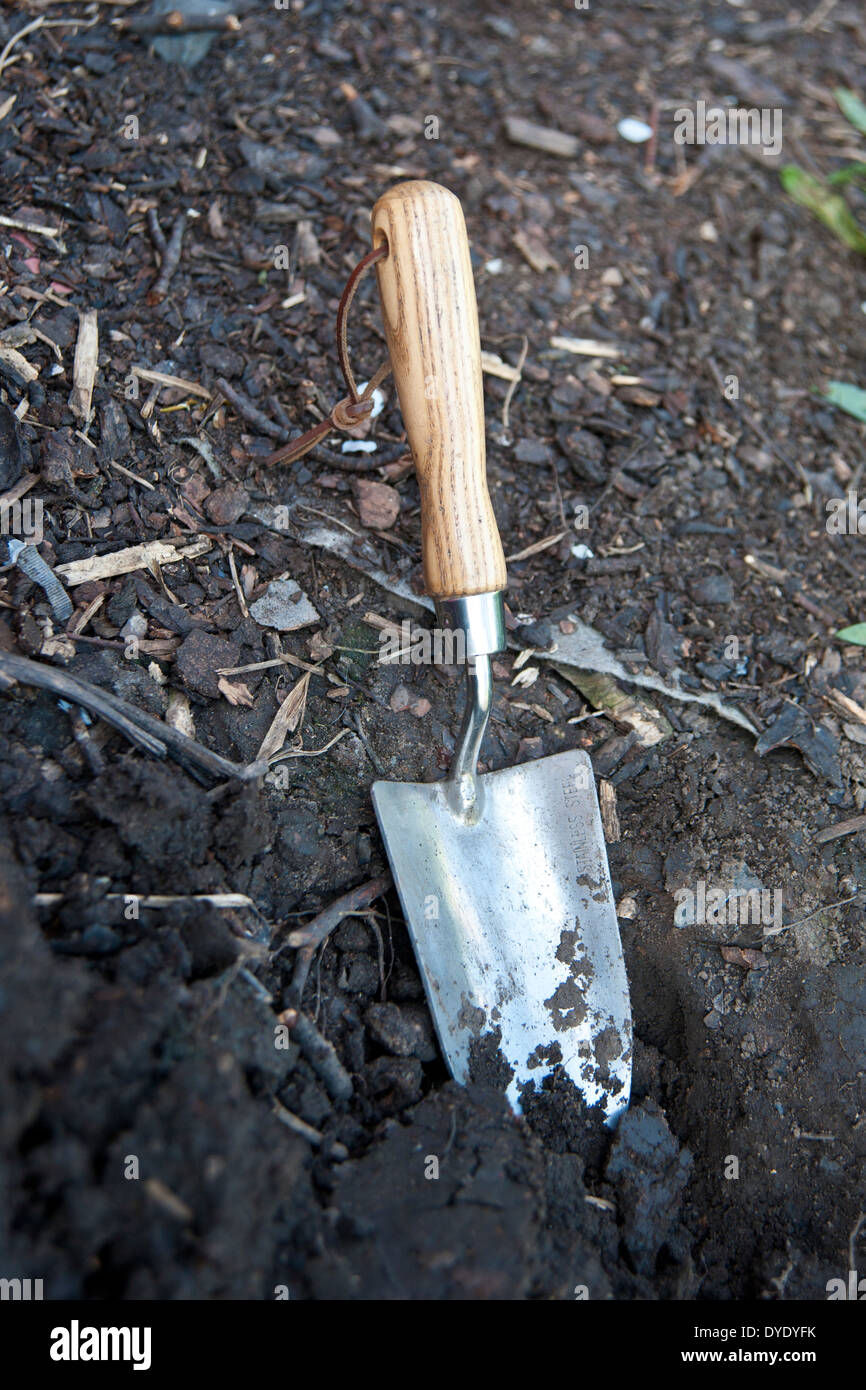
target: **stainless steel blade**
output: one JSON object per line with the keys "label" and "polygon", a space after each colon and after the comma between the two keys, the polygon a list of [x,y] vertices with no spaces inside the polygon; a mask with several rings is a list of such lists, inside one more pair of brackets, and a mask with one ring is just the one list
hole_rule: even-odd
{"label": "stainless steel blade", "polygon": [[591,1105],[601,1102],[610,1123],[627,1107],[631,1080],[632,1037],[629,993],[591,764],[585,752],[574,750],[478,777],[478,799],[471,818],[460,814],[454,783],[408,784],[377,781],[372,788],[374,804],[443,1051],[453,1076],[462,1083],[469,1079],[472,1046],[488,1034],[499,1034],[499,1050],[514,1072],[506,1093],[516,1110],[525,1084],[538,1085],[560,1063]]}

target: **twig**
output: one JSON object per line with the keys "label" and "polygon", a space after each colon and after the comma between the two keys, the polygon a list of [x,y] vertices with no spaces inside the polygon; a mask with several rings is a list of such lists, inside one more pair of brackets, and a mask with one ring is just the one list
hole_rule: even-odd
{"label": "twig", "polygon": [[68,403],[74,414],[83,421],[86,428],[90,420],[92,397],[98,366],[99,339],[98,324],[98,314],[96,310],[79,311],[78,334],[73,365],[73,384]]}
{"label": "twig", "polygon": [[523,367],[527,356],[529,343],[527,336],[523,335],[521,352],[515,369],[517,374],[510,382],[503,402],[502,415],[503,430],[507,431],[509,427],[509,409],[512,398],[520,380]]}
{"label": "twig", "polygon": [[239,33],[241,28],[240,21],[236,15],[183,15],[179,9],[160,15],[147,15],[130,19],[121,19],[113,21],[113,26],[124,33],[131,33],[143,37],[166,35],[216,32]]}
{"label": "twig", "polygon": [[861,815],[835,824],[824,829],[814,836],[814,844],[825,844],[866,829],[866,815]]}
{"label": "twig", "polygon": [[590,339],[563,337],[557,336],[550,339],[551,347],[574,354],[615,360],[620,359],[627,355],[626,350],[611,343]]}
{"label": "twig", "polygon": [[659,121],[659,105],[658,98],[654,96],[652,100],[650,119],[649,123],[652,133],[646,148],[644,167],[645,174],[650,175],[654,172],[656,159]]}
{"label": "twig", "polygon": [[344,1067],[331,1043],[321,1034],[307,1014],[298,1012],[294,1023],[291,1027],[292,1036],[333,1099],[346,1101],[351,1098],[354,1089],[351,1077]]}
{"label": "twig", "polygon": [[55,244],[57,248],[63,255],[66,251],[66,247],[60,239],[60,229],[45,225],[28,222],[22,219],[2,215],[0,219],[0,225],[42,236]]}
{"label": "twig", "polygon": [[768,937],[777,935],[784,931],[807,922],[819,914],[856,901],[866,890],[858,889],[855,893],[844,899],[822,905],[800,918],[784,924],[778,927],[764,927],[763,936]]}
{"label": "twig", "polygon": [[288,437],[288,431],[273,422],[266,416],[242,393],[233,388],[223,377],[219,377],[216,384],[221,392],[238,413],[249,423],[268,436],[284,442]]}
{"label": "twig", "polygon": [[300,749],[294,749],[290,751],[283,751],[271,757],[271,766],[277,762],[296,757],[317,757],[322,755],[348,734],[352,731],[343,727],[331,740],[320,748],[308,750]]}
{"label": "twig", "polygon": [[820,25],[835,7],[837,0],[820,0],[820,2],[814,11],[802,21],[800,26],[804,32],[811,32]]}
{"label": "twig", "polygon": [[148,490],[155,491],[155,485],[151,483],[123,465],[118,463],[112,459],[107,460],[108,465],[138,484]]}
{"label": "twig", "polygon": [[[304,1139],[316,1148],[326,1142],[323,1134],[290,1111],[278,1101],[274,1099],[273,1108],[273,1114],[290,1130]],[[348,1150],[341,1142],[335,1142],[330,1147],[329,1153],[334,1159],[342,1160],[348,1157]]]}
{"label": "twig", "polygon": [[562,541],[569,533],[568,528],[531,544],[518,552],[510,554],[506,557],[508,562],[518,562],[551,548]]}
{"label": "twig", "polygon": [[213,398],[211,391],[204,387],[200,383],[171,374],[153,370],[134,365],[131,369],[133,375],[146,382],[179,390],[192,394],[209,401]]}
{"label": "twig", "polygon": [[866,724],[866,708],[860,705],[839,689],[833,688],[824,697],[827,702],[834,704],[860,723]]}
{"label": "twig", "polygon": [[866,1221],[866,1212],[861,1211],[849,1236],[849,1269],[853,1271],[856,1267],[856,1243],[861,1229]]}
{"label": "twig", "polygon": [[216,778],[233,778],[242,781],[254,780],[268,771],[265,764],[253,763],[246,765],[234,763],[213,752],[176,729],[104,690],[56,668],[0,651],[0,688],[9,688],[18,682],[47,690],[94,713],[126,736],[133,744],[159,758],[170,754],[196,777],[203,771]]}
{"label": "twig", "polygon": [[[224,893],[138,895],[116,893],[108,893],[104,896],[106,901],[116,900],[125,902],[134,896],[137,908],[159,910],[179,903],[200,902],[216,908],[233,910],[243,908],[256,908],[253,900],[243,893],[224,892]],[[38,907],[47,907],[54,906],[66,900],[66,895],[61,892],[36,893],[33,898],[34,905]]]}
{"label": "twig", "polygon": [[250,618],[249,610],[243,590],[241,586],[237,570],[233,547],[230,547],[228,553],[228,561],[232,580],[238,600],[239,607],[244,618]]}
{"label": "twig", "polygon": [[357,887],[343,895],[320,913],[304,927],[290,933],[287,940],[289,945],[298,949],[290,991],[290,996],[296,1006],[300,1006],[315,951],[347,916],[357,913],[367,907],[385,892],[390,882],[389,877],[383,875]]}
{"label": "twig", "polygon": [[12,50],[19,41],[45,24],[45,16],[39,16],[26,25],[10,38],[0,54],[0,75],[7,65],[7,61]]}
{"label": "twig", "polygon": [[181,212],[175,220],[171,234],[161,254],[160,272],[147,295],[147,304],[154,305],[160,303],[167,295],[170,282],[180,262],[183,238],[186,222],[186,212]]}
{"label": "twig", "polygon": [[147,213],[147,223],[151,238],[160,256],[161,263],[167,248],[166,239],[159,222],[158,213],[155,207],[151,207]]}

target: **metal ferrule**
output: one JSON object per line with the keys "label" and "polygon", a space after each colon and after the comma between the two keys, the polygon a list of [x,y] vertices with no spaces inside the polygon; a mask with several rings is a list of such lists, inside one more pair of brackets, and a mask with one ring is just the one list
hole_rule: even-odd
{"label": "metal ferrule", "polygon": [[464,821],[478,820],[481,810],[481,790],[475,772],[481,744],[489,719],[493,696],[491,656],[506,647],[503,595],[501,591],[436,600],[437,621],[441,627],[464,636],[467,685],[464,717],[448,781],[452,810]]}
{"label": "metal ferrule", "polygon": [[505,649],[506,643],[503,596],[502,591],[452,598],[436,599],[437,620],[441,628],[463,632],[465,639],[465,655],[467,660],[477,656],[494,654]]}

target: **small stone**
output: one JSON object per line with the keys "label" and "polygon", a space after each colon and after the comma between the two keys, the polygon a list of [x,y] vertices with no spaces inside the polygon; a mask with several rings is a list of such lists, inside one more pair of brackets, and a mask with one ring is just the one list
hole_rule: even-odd
{"label": "small stone", "polygon": [[621,287],[624,281],[622,273],[617,267],[609,267],[604,270],[601,277],[601,283],[606,286],[613,287]]}
{"label": "small stone", "polygon": [[346,454],[359,453],[366,454],[370,454],[377,451],[377,446],[376,441],[360,439],[346,439],[341,446],[341,453]]}
{"label": "small stone", "polygon": [[429,713],[431,706],[430,701],[423,696],[414,702],[411,706],[411,713],[418,719],[422,718]]}
{"label": "small stone", "polygon": [[120,636],[124,638],[144,638],[147,632],[148,622],[146,617],[136,609],[129,617],[123,626],[120,631]]}
{"label": "small stone", "polygon": [[307,597],[293,581],[285,579],[271,581],[265,594],[250,606],[250,613],[258,624],[284,632],[293,631],[321,620],[319,614]]}
{"label": "small stone", "polygon": [[729,605],[733,600],[733,585],[731,579],[726,575],[709,575],[695,582],[691,587],[692,596],[697,603],[708,605]]}
{"label": "small stone", "polygon": [[761,951],[753,948],[743,948],[736,946],[722,946],[721,951],[722,957],[727,963],[737,965],[747,970],[768,968],[770,964],[769,958]]}
{"label": "small stone", "polygon": [[606,398],[611,394],[612,388],[610,381],[593,368],[586,373],[584,380],[586,386],[600,396]]}
{"label": "small stone", "polygon": [[403,712],[411,707],[413,699],[411,692],[405,684],[401,683],[393,689],[389,702],[391,710],[395,712]]}
{"label": "small stone", "polygon": [[386,530],[392,527],[396,521],[400,511],[400,497],[396,490],[388,484],[356,477],[353,481],[353,490],[360,519],[364,525],[376,530]]}
{"label": "small stone", "polygon": [[617,130],[621,137],[631,143],[644,143],[652,137],[653,132],[652,127],[645,122],[632,117],[625,117],[617,123]]}
{"label": "small stone", "polygon": [[248,494],[243,486],[236,484],[229,484],[212,491],[204,502],[204,510],[211,521],[217,526],[231,525],[238,521],[246,510],[249,500]]}
{"label": "small stone", "polygon": [[485,26],[500,37],[509,40],[515,40],[519,38],[519,31],[514,23],[506,17],[494,16],[485,16],[484,21]]}
{"label": "small stone", "polygon": [[[178,63],[188,68],[194,67],[207,53],[218,34],[218,27],[212,31],[193,32],[176,36],[159,36],[151,40],[153,48],[160,58],[169,63]],[[230,7],[223,0],[155,0],[151,12],[156,15],[166,14],[176,10],[183,15],[192,17],[215,16],[221,17],[229,13]]]}
{"label": "small stone", "polygon": [[552,452],[549,446],[540,440],[532,438],[526,438],[517,441],[514,452],[515,459],[519,462],[538,465],[549,464],[552,458]]}

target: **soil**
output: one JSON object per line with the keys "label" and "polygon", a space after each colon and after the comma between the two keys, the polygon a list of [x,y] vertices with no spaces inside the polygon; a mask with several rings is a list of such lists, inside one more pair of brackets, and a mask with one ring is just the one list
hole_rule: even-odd
{"label": "soil", "polygon": [[[861,1216],[866,1165],[866,833],[820,834],[866,810],[863,648],[837,641],[835,629],[866,620],[863,535],[828,532],[826,502],[862,484],[863,426],[821,399],[830,378],[855,382],[866,344],[864,263],[782,193],[780,161],[830,173],[855,141],[831,97],[863,74],[866,28],[858,6],[840,5],[811,27],[784,6],[685,5],[416,7],[314,2],[283,11],[261,6],[192,68],[166,64],[99,5],[94,25],[36,29],[0,74],[0,161],[5,213],[57,235],[0,227],[0,330],[40,374],[28,384],[3,371],[3,490],[31,471],[46,511],[40,553],[51,567],[158,539],[209,537],[202,555],[70,588],[77,615],[101,598],[73,643],[34,580],[12,563],[2,572],[0,649],[56,665],[160,718],[178,697],[201,745],[250,764],[300,668],[260,664],[285,654],[320,667],[310,679],[295,753],[261,780],[221,782],[146,754],[100,720],[82,728],[48,691],[20,683],[3,695],[0,791],[2,1274],[42,1278],[48,1298],[824,1299],[828,1281],[866,1264]],[[369,247],[369,208],[401,177],[435,178],[460,195],[470,229],[484,349],[522,366],[518,387],[486,374],[489,485],[507,556],[566,531],[560,541],[509,563],[510,634],[538,676],[515,686],[515,652],[503,657],[482,762],[489,770],[570,747],[584,747],[615,792],[620,834],[608,847],[636,1025],[633,1106],[612,1135],[560,1076],[514,1118],[493,1084],[454,1085],[441,1059],[395,891],[341,923],[318,952],[298,1001],[290,934],[342,894],[388,871],[368,792],[376,775],[431,781],[447,769],[461,712],[459,671],[431,665],[380,667],[368,610],[399,623],[410,607],[364,574],[374,568],[420,592],[419,498],[393,387],[372,429],[377,454],[342,454],[338,435],[290,467],[262,461],[344,396],[333,339],[336,304],[349,271]],[[716,692],[754,725],[754,736],[701,707],[627,687],[664,725],[666,737],[648,744],[622,716],[600,717],[545,653],[573,612],[595,627],[632,673],[682,671],[687,689]],[[677,147],[672,134],[677,104],[734,99],[783,109],[783,160],[737,146]],[[700,885],[759,885],[783,906],[773,921],[677,925],[683,895]],[[281,634],[241,608],[229,556],[249,609],[280,576],[307,595],[320,620]],[[97,311],[100,348],[90,424],[69,409],[79,312]],[[353,307],[349,338],[357,372],[373,372],[385,352],[372,276]],[[567,159],[510,142],[509,115],[573,134],[578,151]],[[397,492],[394,525],[364,526],[364,494],[348,464]],[[160,299],[152,212],[166,234],[188,212],[179,263]],[[323,517],[353,533],[353,566],[303,539]],[[558,337],[602,339],[617,357],[576,355],[550,344]],[[658,123],[650,145],[625,142],[615,128],[628,115]],[[303,1049],[290,1031],[299,1005],[328,1048]],[[132,368],[168,373],[204,388],[153,387]],[[0,17],[0,47],[41,6]],[[246,894],[253,907],[212,906],[199,895]],[[242,419],[218,379],[258,408]],[[274,246],[286,243],[290,265],[274,270]]]}

